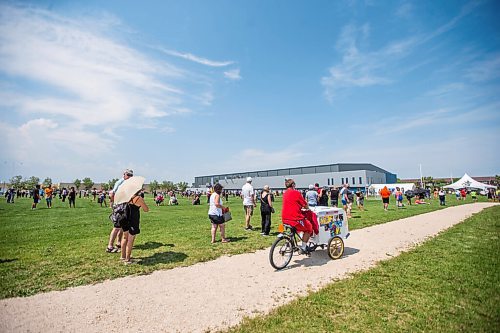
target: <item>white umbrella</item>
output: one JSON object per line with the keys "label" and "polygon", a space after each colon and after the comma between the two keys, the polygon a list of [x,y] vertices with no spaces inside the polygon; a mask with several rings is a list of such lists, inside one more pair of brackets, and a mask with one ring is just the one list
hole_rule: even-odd
{"label": "white umbrella", "polygon": [[133,196],[140,190],[142,189],[145,179],[144,177],[138,176],[133,176],[133,177],[126,179],[118,188],[114,196],[114,204],[118,204],[130,201]]}

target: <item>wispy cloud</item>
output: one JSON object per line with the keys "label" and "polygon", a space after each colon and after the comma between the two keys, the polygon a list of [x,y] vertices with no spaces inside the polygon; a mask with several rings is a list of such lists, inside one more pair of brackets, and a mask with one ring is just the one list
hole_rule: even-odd
{"label": "wispy cloud", "polygon": [[[370,31],[368,23],[358,26],[352,24],[346,25],[342,30],[337,42],[336,47],[342,56],[340,62],[328,69],[328,75],[321,78],[321,82],[324,88],[325,97],[331,102],[341,91],[348,88],[365,87],[390,84],[398,80],[393,69],[417,47],[455,28],[461,19],[474,10],[481,3],[474,1],[464,5],[456,16],[436,29],[425,34],[417,34],[404,39],[390,42],[377,50],[369,51],[363,51],[360,47],[369,36]],[[400,7],[401,13],[406,13],[412,8],[404,6]],[[481,76],[478,70],[474,75]],[[487,66],[497,66],[493,63]]]}
{"label": "wispy cloud", "polygon": [[242,78],[240,74],[240,69],[232,69],[234,70],[229,70],[224,72],[224,76],[229,79],[234,80],[238,80],[242,79]]}
{"label": "wispy cloud", "polygon": [[411,15],[413,10],[413,6],[411,3],[405,2],[398,7],[395,13],[398,16],[402,18],[409,18]]}
{"label": "wispy cloud", "polygon": [[[0,80],[0,110],[2,114],[2,135],[5,151],[9,151],[11,157],[16,156],[27,159],[42,154],[58,155],[56,147],[63,147],[68,155],[84,157],[92,153],[94,157],[103,156],[122,140],[118,134],[120,129],[134,130],[144,128],[154,128],[161,132],[172,132],[174,128],[165,125],[165,119],[171,116],[189,114],[193,108],[209,106],[213,98],[210,74],[193,72],[167,61],[156,54],[143,52],[129,43],[119,20],[108,14],[91,18],[67,17],[33,6],[0,4],[0,73],[4,74]],[[193,56],[185,55],[188,59],[212,66],[226,66],[234,62],[215,62]],[[6,110],[16,113],[17,117],[6,117]],[[14,142],[8,137],[19,138],[23,143]]]}
{"label": "wispy cloud", "polygon": [[192,53],[182,53],[177,51],[165,49],[166,48],[159,48],[160,50],[166,54],[177,57],[185,59],[196,63],[212,67],[223,67],[234,64],[234,61],[215,61],[211,60],[191,54]]}
{"label": "wispy cloud", "polygon": [[465,86],[465,84],[461,82],[452,82],[454,83],[450,83],[443,85],[439,86],[425,93],[425,95],[430,96],[437,97],[450,94],[453,93],[459,92],[464,90]]}
{"label": "wispy cloud", "polygon": [[500,77],[500,53],[496,53],[487,56],[486,58],[473,62],[470,66],[465,72],[465,77],[470,80],[477,83],[478,82],[489,81]]}

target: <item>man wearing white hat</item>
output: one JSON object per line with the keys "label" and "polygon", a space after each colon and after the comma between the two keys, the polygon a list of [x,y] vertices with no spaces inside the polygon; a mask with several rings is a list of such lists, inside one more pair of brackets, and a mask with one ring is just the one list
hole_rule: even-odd
{"label": "man wearing white hat", "polygon": [[242,188],[241,196],[243,199],[243,204],[245,212],[245,230],[254,230],[250,223],[251,216],[253,215],[253,211],[256,206],[255,193],[254,189],[252,185],[252,178],[247,176],[246,183]]}

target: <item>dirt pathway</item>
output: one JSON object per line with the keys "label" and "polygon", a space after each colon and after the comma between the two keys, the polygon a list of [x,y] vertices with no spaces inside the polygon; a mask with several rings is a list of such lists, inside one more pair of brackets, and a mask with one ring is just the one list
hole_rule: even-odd
{"label": "dirt pathway", "polygon": [[388,259],[438,233],[493,204],[478,203],[454,207],[354,231],[346,242],[345,255],[339,260],[330,260],[325,251],[318,250],[309,258],[295,255],[288,269],[278,272],[273,270],[268,261],[268,249],[253,253],[220,258],[216,260],[187,267],[155,272],[150,275],[115,279],[94,285],[72,288],[67,290],[40,294],[31,297],[0,300],[0,332],[202,332],[219,329],[238,324],[243,317],[266,313],[275,308],[310,290],[316,290],[335,279],[342,278],[353,272],[369,269],[379,261]]}

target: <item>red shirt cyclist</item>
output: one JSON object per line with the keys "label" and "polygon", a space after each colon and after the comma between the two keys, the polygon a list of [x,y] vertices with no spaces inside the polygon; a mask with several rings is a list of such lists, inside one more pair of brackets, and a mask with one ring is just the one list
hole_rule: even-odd
{"label": "red shirt cyclist", "polygon": [[302,243],[301,249],[303,253],[308,253],[307,244],[312,233],[313,229],[311,222],[304,217],[303,209],[309,210],[309,206],[299,191],[295,189],[296,184],[293,179],[286,179],[285,184],[286,190],[283,195],[282,222],[295,228],[299,232],[303,232]]}

